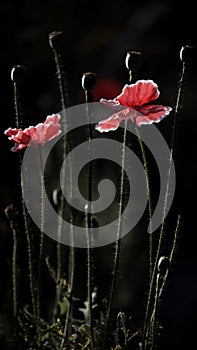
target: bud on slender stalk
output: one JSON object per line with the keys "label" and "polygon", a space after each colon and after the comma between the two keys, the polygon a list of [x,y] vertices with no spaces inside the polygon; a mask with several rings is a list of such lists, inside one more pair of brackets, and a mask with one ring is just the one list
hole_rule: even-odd
{"label": "bud on slender stalk", "polygon": [[189,45],[185,45],[184,47],[183,45],[180,51],[180,60],[185,63],[188,63],[192,61],[192,58],[194,54],[194,47]]}
{"label": "bud on slender stalk", "polygon": [[140,51],[128,51],[126,55],[125,64],[127,69],[135,73],[136,72],[138,71],[141,65],[142,59],[142,55]]}
{"label": "bud on slender stalk", "polygon": [[13,204],[11,204],[7,206],[4,211],[6,216],[8,220],[12,220],[15,219],[15,218],[18,213],[16,209]]}
{"label": "bud on slender stalk", "polygon": [[63,32],[59,31],[54,31],[49,34],[49,43],[51,48],[58,51],[58,50],[62,49],[63,45]]}
{"label": "bud on slender stalk", "polygon": [[12,68],[11,73],[11,80],[15,83],[20,83],[24,80],[26,76],[27,70],[24,66],[20,65],[16,65]]}
{"label": "bud on slender stalk", "polygon": [[91,90],[95,85],[96,84],[97,76],[95,73],[89,72],[85,72],[87,73],[83,73],[82,80],[82,88],[87,91]]}

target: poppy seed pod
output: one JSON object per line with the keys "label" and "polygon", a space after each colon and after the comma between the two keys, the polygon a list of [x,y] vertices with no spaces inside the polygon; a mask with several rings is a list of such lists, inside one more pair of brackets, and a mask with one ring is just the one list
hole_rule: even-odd
{"label": "poppy seed pod", "polygon": [[27,70],[24,66],[20,65],[16,65],[12,68],[11,73],[11,80],[15,83],[20,83],[24,80],[26,76]]}
{"label": "poppy seed pod", "polygon": [[180,60],[183,62],[188,63],[192,61],[192,59],[194,52],[194,47],[193,47],[189,45],[185,45],[184,47],[183,45],[180,51]]}
{"label": "poppy seed pod", "polygon": [[166,273],[169,268],[170,264],[170,259],[168,257],[164,256],[160,257],[160,258],[158,262],[158,270],[161,276],[165,276]]}
{"label": "poppy seed pod", "polygon": [[82,88],[87,91],[91,90],[95,85],[96,84],[97,76],[95,73],[89,72],[85,72],[87,73],[83,73],[82,80]]}
{"label": "poppy seed pod", "polygon": [[133,72],[137,72],[141,65],[142,59],[142,55],[140,51],[128,51],[126,55],[125,64],[127,69]]}
{"label": "poppy seed pod", "polygon": [[49,34],[49,43],[51,48],[55,50],[57,50],[61,49],[63,45],[62,46],[63,42],[63,33],[60,31],[54,31]]}

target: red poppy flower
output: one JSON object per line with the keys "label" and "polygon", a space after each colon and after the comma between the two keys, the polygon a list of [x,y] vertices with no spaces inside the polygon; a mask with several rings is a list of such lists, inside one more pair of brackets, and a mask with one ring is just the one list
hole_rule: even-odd
{"label": "red poppy flower", "polygon": [[[99,122],[96,126],[96,129],[101,132],[106,132],[117,129],[123,120],[130,120],[138,125],[136,126],[140,126],[143,124],[148,124],[157,123],[170,113],[172,109],[171,107],[167,106],[152,104],[148,104],[148,103],[157,99],[160,93],[157,85],[151,80],[138,80],[135,84],[125,85],[123,89],[121,94],[114,99],[109,100],[102,99],[99,101],[114,109],[116,108],[117,111],[108,118]],[[117,110],[120,106],[121,110]]]}
{"label": "red poppy flower", "polygon": [[44,145],[46,142],[51,140],[57,136],[61,133],[61,129],[60,131],[61,126],[59,123],[60,118],[61,118],[59,114],[54,114],[52,115],[47,117],[44,123],[40,123],[35,126],[30,126],[30,127],[23,130],[21,128],[19,129],[13,128],[15,129],[9,128],[3,133],[8,136],[10,141],[11,140],[15,142],[14,148],[10,149],[14,152],[18,151],[28,146],[31,146]]}

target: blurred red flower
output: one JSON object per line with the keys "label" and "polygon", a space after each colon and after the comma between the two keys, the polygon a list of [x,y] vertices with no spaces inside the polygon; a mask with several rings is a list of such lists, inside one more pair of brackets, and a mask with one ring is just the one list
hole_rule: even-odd
{"label": "blurred red flower", "polygon": [[[136,126],[140,126],[143,124],[148,124],[157,123],[170,113],[172,108],[168,106],[149,104],[148,103],[158,98],[160,93],[157,85],[151,80],[138,80],[135,84],[125,85],[122,91],[122,93],[112,100],[101,99],[100,102],[114,109],[116,108],[117,112],[113,113],[110,117],[99,122],[96,126],[96,130],[102,132],[106,132],[117,129],[123,120],[130,120],[138,125]],[[122,109],[117,110],[119,106]]]}
{"label": "blurred red flower", "polygon": [[59,121],[61,117],[59,114],[53,114],[49,116],[48,116],[45,121],[44,123],[40,123],[35,126],[31,126],[23,130],[20,128],[21,129],[13,128],[15,129],[9,128],[3,133],[8,136],[9,140],[14,141],[15,143],[14,147],[11,149],[13,153],[14,152],[18,151],[28,146],[32,146],[43,145],[48,141],[49,141],[58,136],[61,132],[61,126],[59,123]]}

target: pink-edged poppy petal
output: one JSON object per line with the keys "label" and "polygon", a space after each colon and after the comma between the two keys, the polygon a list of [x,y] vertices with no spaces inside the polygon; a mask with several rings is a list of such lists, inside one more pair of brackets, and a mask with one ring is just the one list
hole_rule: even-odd
{"label": "pink-edged poppy petal", "polygon": [[32,136],[31,140],[31,144],[35,144],[34,145],[38,144],[43,145],[45,141],[45,137],[48,126],[48,124],[40,123],[35,126],[35,132]]}
{"label": "pink-edged poppy petal", "polygon": [[121,105],[132,108],[139,107],[144,105],[158,98],[160,93],[158,89],[158,87],[156,83],[155,83],[151,80],[140,80],[135,83],[130,85],[126,84],[123,89],[122,92],[116,99]]}
{"label": "pink-edged poppy petal", "polygon": [[53,139],[58,136],[61,132],[60,127],[61,129],[61,125],[59,124],[53,124],[51,123],[47,129],[46,134],[46,138],[45,142],[48,141],[52,140]]}
{"label": "pink-edged poppy petal", "polygon": [[119,126],[122,120],[122,118],[116,118],[116,119],[112,117],[110,117],[98,123],[95,127],[95,129],[102,133],[103,132],[107,132],[112,131],[118,129]]}
{"label": "pink-edged poppy petal", "polygon": [[3,133],[8,136],[9,139],[15,142],[14,148],[10,149],[14,152],[18,151],[28,146],[32,146],[37,147],[37,145],[44,145],[46,142],[51,140],[57,136],[61,133],[61,126],[59,123],[59,121],[61,117],[59,114],[53,114],[49,116],[48,116],[45,121],[44,123],[40,123],[35,126],[31,126],[23,130],[14,128],[14,129],[9,128]]}
{"label": "pink-edged poppy petal", "polygon": [[32,126],[24,130],[19,130],[17,134],[10,136],[9,139],[17,143],[21,143],[22,144],[27,145],[35,132],[35,128]]}
{"label": "pink-edged poppy petal", "polygon": [[159,122],[165,117],[169,114],[172,109],[172,108],[168,106],[158,105],[147,105],[149,106],[145,106],[138,108],[138,112],[141,114],[136,117],[136,121],[135,119],[137,125],[140,126],[143,124],[148,124],[157,123]]}
{"label": "pink-edged poppy petal", "polygon": [[11,151],[14,152],[20,151],[22,149],[27,147],[27,145],[23,144],[15,143],[14,147],[11,148]]}
{"label": "pink-edged poppy petal", "polygon": [[62,117],[58,114],[53,114],[49,116],[48,115],[44,123],[45,124],[51,123],[55,123],[55,124],[59,123],[59,121],[61,118]]}
{"label": "pink-edged poppy petal", "polygon": [[36,126],[36,131],[31,140],[31,143],[37,144],[44,145],[46,142],[51,140],[57,136],[61,133],[60,128],[61,127],[60,124],[56,124],[51,122],[49,123],[43,124],[41,123]]}
{"label": "pink-edged poppy petal", "polygon": [[101,99],[100,102],[111,108],[114,108],[120,106],[119,100],[118,102],[116,99],[112,100]]}
{"label": "pink-edged poppy petal", "polygon": [[13,128],[8,128],[8,129],[4,131],[4,133],[5,135],[10,137],[15,135],[20,131],[22,131],[22,129],[16,129],[18,128],[11,129]]}
{"label": "pink-edged poppy petal", "polygon": [[137,115],[138,114],[136,110],[128,108],[127,108],[113,114],[108,118],[101,121],[95,126],[95,129],[99,131],[100,132],[106,132],[115,130],[119,127],[120,123],[124,120],[130,120],[133,122]]}

